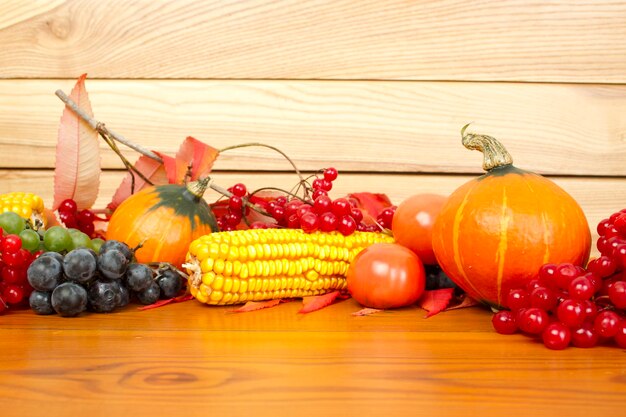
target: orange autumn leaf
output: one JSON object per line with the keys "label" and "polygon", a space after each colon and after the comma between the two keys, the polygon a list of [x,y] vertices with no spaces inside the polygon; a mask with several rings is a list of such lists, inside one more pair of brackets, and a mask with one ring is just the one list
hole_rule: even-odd
{"label": "orange autumn leaf", "polygon": [[[112,201],[108,204],[107,208],[114,211],[123,201],[131,195],[150,185],[138,175],[132,172],[128,172],[113,196]],[[168,184],[166,171],[162,163],[142,154],[134,164],[135,169],[155,185]],[[133,177],[134,179],[134,188],[133,185]]]}
{"label": "orange autumn leaf", "polygon": [[275,307],[276,306],[283,302],[288,302],[288,300],[272,299],[273,300],[259,301],[249,301],[244,305],[236,309],[230,311],[230,312],[237,313],[256,311],[262,309]]}
{"label": "orange autumn leaf", "polygon": [[339,291],[334,291],[329,293],[321,295],[315,296],[303,297],[302,302],[303,302],[303,306],[299,313],[304,314],[319,310],[328,306],[334,303],[338,299],[346,299],[350,297],[344,295]]}
{"label": "orange autumn leaf", "polygon": [[427,290],[418,301],[418,305],[423,309],[427,311],[426,318],[433,316],[445,310],[448,306],[453,297],[454,292],[454,288],[442,288],[444,289],[431,290]]}

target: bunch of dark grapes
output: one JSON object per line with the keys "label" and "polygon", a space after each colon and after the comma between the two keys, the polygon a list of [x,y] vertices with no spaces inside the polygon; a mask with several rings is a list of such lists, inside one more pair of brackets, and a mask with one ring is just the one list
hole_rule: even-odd
{"label": "bunch of dark grapes", "polygon": [[596,245],[602,256],[589,262],[586,269],[569,263],[544,265],[540,268],[537,279],[530,281],[525,288],[512,289],[508,294],[507,303],[510,309],[498,312],[494,315],[492,322],[497,332],[504,334],[511,334],[521,330],[524,334],[541,336],[544,346],[553,349],[563,349],[571,345],[582,348],[589,348],[601,344],[613,344],[626,349],[626,208],[600,222],[597,229],[600,236]]}
{"label": "bunch of dark grapes", "polygon": [[74,317],[88,310],[98,313],[108,313],[128,305],[133,294],[142,304],[152,304],[162,296],[170,298],[178,294],[183,286],[182,277],[173,269],[165,267],[156,272],[147,265],[134,262],[132,250],[126,244],[113,240],[103,242],[98,253],[91,249],[83,247],[71,250],[64,255],[57,252],[45,252],[31,263],[27,271],[27,280],[34,289],[29,298],[30,306],[35,313],[45,315],[57,313],[65,317]]}
{"label": "bunch of dark grapes", "polygon": [[[316,176],[311,185],[311,197],[307,199],[289,198],[281,196],[269,201],[255,201],[272,219],[267,221],[257,221],[250,224],[250,228],[270,228],[277,227],[282,228],[301,229],[305,232],[310,233],[317,231],[329,232],[336,231],[347,236],[357,231],[368,231],[373,232],[391,228],[394,207],[383,210],[378,216],[375,223],[364,221],[364,214],[357,206],[356,201],[346,198],[331,199],[328,194],[338,176],[336,168],[327,168],[322,171],[320,177]],[[233,194],[228,200],[228,212],[217,219],[220,231],[234,230],[240,223],[246,208],[246,202],[252,200],[244,184],[238,183],[228,190]]]}

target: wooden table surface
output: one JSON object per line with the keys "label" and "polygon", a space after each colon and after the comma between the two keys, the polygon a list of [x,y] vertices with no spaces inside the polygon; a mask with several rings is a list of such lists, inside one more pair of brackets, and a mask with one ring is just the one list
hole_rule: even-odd
{"label": "wooden table surface", "polygon": [[626,416],[626,357],[623,350],[613,347],[552,351],[530,338],[519,335],[500,336],[491,329],[490,312],[477,307],[446,312],[425,320],[423,309],[409,308],[363,317],[351,316],[360,306],[351,299],[307,315],[299,315],[300,301],[250,313],[231,313],[229,307],[208,307],[192,301],[141,312],[133,305],[109,315],[91,314],[70,320],[54,316],[36,316],[29,311],[16,312],[0,317],[0,411],[1,416],[153,416],[157,415],[292,416],[499,415],[518,416]]}

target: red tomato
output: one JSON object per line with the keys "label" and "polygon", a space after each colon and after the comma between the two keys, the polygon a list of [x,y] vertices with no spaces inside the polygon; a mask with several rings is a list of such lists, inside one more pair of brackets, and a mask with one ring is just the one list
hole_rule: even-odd
{"label": "red tomato", "polygon": [[386,243],[381,243],[370,246],[359,253],[352,262],[347,273],[347,283],[348,289],[353,298],[365,307],[382,309],[402,307],[415,303],[423,293],[425,286],[425,272],[423,264],[417,255],[410,250],[398,244]]}
{"label": "red tomato", "polygon": [[432,231],[433,225],[447,198],[441,195],[433,194],[416,194],[403,201],[397,208],[393,217],[392,230],[396,242],[410,249],[416,253],[425,265],[433,265],[437,263],[432,247]]}

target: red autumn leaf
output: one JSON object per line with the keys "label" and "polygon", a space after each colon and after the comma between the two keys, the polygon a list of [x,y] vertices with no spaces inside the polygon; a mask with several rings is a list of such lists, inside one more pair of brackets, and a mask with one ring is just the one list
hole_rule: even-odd
{"label": "red autumn leaf", "polygon": [[457,305],[450,306],[444,311],[447,311],[457,309],[466,308],[476,306],[481,304],[481,303],[470,297],[466,295],[465,295],[460,303],[456,304]]}
{"label": "red autumn leaf", "polygon": [[190,176],[189,180],[194,181],[209,174],[216,159],[219,153],[218,150],[190,136],[181,144],[175,158],[156,152],[163,160],[169,183],[172,184],[180,184],[185,182],[188,171],[190,171]]}
{"label": "red autumn leaf", "polygon": [[364,215],[364,223],[369,224],[374,224],[375,221],[380,212],[386,208],[392,206],[392,204],[389,198],[386,194],[363,192],[358,193],[350,193],[347,197],[354,200],[357,204],[357,208],[361,209]]}
{"label": "red autumn leaf", "polygon": [[[137,192],[150,185],[137,174],[129,172],[124,179],[116,191],[111,202],[107,206],[110,210],[114,210],[127,198],[132,194]],[[134,165],[135,169],[140,172],[155,185],[168,184],[166,172],[162,163],[143,155],[138,158]],[[134,190],[131,184],[134,176]]]}
{"label": "red autumn leaf", "polygon": [[138,310],[146,310],[158,308],[168,304],[177,303],[188,301],[194,298],[191,294],[186,294],[181,296],[163,300],[159,300],[152,304],[143,306],[138,308]]}
{"label": "red autumn leaf", "polygon": [[356,316],[367,316],[384,311],[383,309],[368,308],[364,308],[356,312],[351,313],[351,315]]}
{"label": "red autumn leaf", "polygon": [[281,303],[291,301],[289,300],[274,299],[270,300],[256,302],[254,301],[249,301],[243,306],[233,310],[229,311],[235,313],[249,312],[267,308],[275,307]]}
{"label": "red autumn leaf", "polygon": [[335,291],[333,292],[316,296],[303,297],[302,301],[303,303],[303,308],[298,313],[304,314],[319,310],[328,306],[335,302],[338,298],[342,300],[349,298],[349,296],[343,294],[339,291]]}
{"label": "red autumn leaf", "polygon": [[444,289],[430,290],[426,290],[418,302],[418,305],[425,310],[427,310],[426,318],[430,317],[439,313],[447,308],[453,296],[454,290],[453,288],[442,288]]}
{"label": "red autumn leaf", "polygon": [[[76,202],[79,209],[91,208],[96,200],[99,190],[101,167],[101,160],[99,150],[98,133],[70,109],[65,106],[60,122],[56,152],[56,156],[54,180],[54,199],[52,207],[55,211],[64,199],[72,199]],[[79,78],[69,97],[90,116],[94,117],[85,85],[86,74],[82,74]]]}

